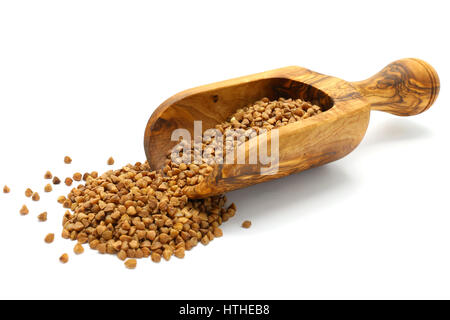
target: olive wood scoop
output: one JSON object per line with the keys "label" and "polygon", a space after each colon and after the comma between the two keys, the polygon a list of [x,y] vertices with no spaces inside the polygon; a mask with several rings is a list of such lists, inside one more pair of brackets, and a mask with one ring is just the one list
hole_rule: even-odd
{"label": "olive wood scoop", "polygon": [[[408,58],[393,62],[369,79],[357,82],[348,82],[338,78],[321,74],[301,67],[292,66],[202,86],[178,93],[161,104],[154,112],[149,120],[145,131],[144,144],[147,159],[152,169],[158,169],[163,167],[168,154],[179,141],[171,141],[172,132],[178,128],[186,128],[193,137],[194,120],[201,120],[203,131],[225,121],[238,109],[266,97],[273,101],[280,97],[300,99],[319,105],[324,112],[314,116],[279,128],[279,168],[277,173],[270,175],[262,175],[260,169],[264,166],[257,164],[216,164],[212,173],[202,182],[195,186],[184,187],[183,191],[192,198],[201,198],[218,194],[278,178],[325,164],[343,157],[355,149],[362,139],[367,129],[371,110],[378,110],[401,116],[409,116],[421,113],[428,109],[437,98],[440,87],[439,77],[433,67],[420,59]],[[258,146],[256,137],[244,143],[246,150],[254,150]],[[270,143],[271,137],[268,133],[266,142]]]}

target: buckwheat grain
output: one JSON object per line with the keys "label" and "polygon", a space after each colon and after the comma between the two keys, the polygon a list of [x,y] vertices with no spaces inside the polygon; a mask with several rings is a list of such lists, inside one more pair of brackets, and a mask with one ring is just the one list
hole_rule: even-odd
{"label": "buckwheat grain", "polygon": [[47,221],[47,212],[42,212],[42,213],[38,215],[38,220],[41,222]]}
{"label": "buckwheat grain", "polygon": [[44,239],[45,242],[49,244],[53,242],[54,240],[54,235],[53,233],[49,233],[49,235],[48,233]]}
{"label": "buckwheat grain", "polygon": [[20,208],[20,213],[21,215],[25,215],[29,214],[29,210],[26,205],[23,205],[21,209]]}
{"label": "buckwheat grain", "polygon": [[69,257],[67,253],[65,253],[61,255],[59,259],[61,263],[65,264],[66,263],[69,261]]}

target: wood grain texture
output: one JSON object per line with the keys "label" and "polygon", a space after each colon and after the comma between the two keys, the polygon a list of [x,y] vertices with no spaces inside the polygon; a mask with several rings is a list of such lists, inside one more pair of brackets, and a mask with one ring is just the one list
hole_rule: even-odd
{"label": "wood grain texture", "polygon": [[438,95],[440,87],[440,83],[439,78],[434,68],[424,61],[413,58],[409,58],[396,61],[390,64],[374,76],[364,81],[354,83],[354,85],[371,105],[372,109],[388,112],[400,116],[407,116],[419,114],[431,107]]}
{"label": "wood grain texture", "polygon": [[[226,164],[216,165],[212,174],[202,183],[195,186],[185,187],[185,193],[194,198],[218,194],[274,179],[321,165],[342,158],[353,150],[361,141],[366,131],[369,121],[371,108],[401,115],[410,115],[419,113],[429,108],[436,98],[439,91],[439,81],[436,73],[429,65],[417,59],[404,59],[393,63],[368,80],[352,83],[333,77],[324,75],[296,66],[274,70],[199,87],[182,92],[171,97],[158,107],[151,117],[146,128],[144,142],[147,158],[152,168],[161,168],[167,155],[176,142],[170,141],[172,131],[178,128],[188,129],[193,136],[193,120],[203,120],[203,131],[225,120],[237,109],[265,97],[270,99],[285,98],[300,98],[321,106],[325,112],[310,118],[279,128],[279,172],[273,175],[260,175],[261,166],[246,164],[236,165]],[[258,147],[258,139],[252,138],[241,147],[249,151]],[[267,142],[271,142],[270,135]]]}

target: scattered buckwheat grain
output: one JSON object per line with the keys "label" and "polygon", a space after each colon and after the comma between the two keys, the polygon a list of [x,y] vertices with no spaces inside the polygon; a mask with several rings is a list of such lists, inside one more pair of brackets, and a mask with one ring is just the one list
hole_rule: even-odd
{"label": "scattered buckwheat grain", "polygon": [[69,156],[65,156],[64,159],[64,163],[69,164],[73,161],[72,160]]}
{"label": "scattered buckwheat grain", "polygon": [[137,264],[137,260],[135,259],[129,259],[125,261],[124,264],[127,267],[125,268],[131,269],[135,269]]}
{"label": "scattered buckwheat grain", "polygon": [[29,210],[26,205],[23,205],[21,209],[20,208],[20,213],[21,215],[25,215],[29,214]]}
{"label": "scattered buckwheat grain", "polygon": [[71,208],[71,204],[70,200],[68,200],[66,199],[63,203],[63,207],[67,209]]}
{"label": "scattered buckwheat grain", "polygon": [[72,178],[68,177],[65,179],[65,183],[67,186],[71,186],[73,182]]}
{"label": "scattered buckwheat grain", "polygon": [[47,220],[47,212],[44,212],[38,215],[38,220],[41,222],[43,222]]}
{"label": "scattered buckwheat grain", "polygon": [[52,187],[51,184],[47,184],[44,188],[44,191],[47,192],[51,192],[52,191]]}
{"label": "scattered buckwheat grain", "polygon": [[53,177],[51,172],[49,171],[47,171],[44,176],[44,179],[52,179],[52,177]]}
{"label": "scattered buckwheat grain", "polygon": [[73,180],[77,181],[81,181],[82,177],[82,174],[78,172],[76,173],[74,173],[73,176]]}
{"label": "scattered buckwheat grain", "polygon": [[61,263],[65,264],[66,263],[68,262],[69,258],[68,254],[66,253],[65,253],[61,255],[59,259]]}
{"label": "scattered buckwheat grain", "polygon": [[44,239],[45,242],[49,244],[53,242],[54,240],[54,235],[53,233],[49,233],[49,235],[48,233]]}
{"label": "scattered buckwheat grain", "polygon": [[73,252],[74,250],[74,253],[78,255],[83,253],[84,251],[84,250],[83,246],[79,243],[77,243],[74,247]]}
{"label": "scattered buckwheat grain", "polygon": [[40,196],[39,196],[38,192],[34,192],[32,196],[32,200],[34,201],[38,201],[40,200]]}
{"label": "scattered buckwheat grain", "polygon": [[54,185],[57,185],[61,183],[61,180],[56,176],[55,176],[52,181]]}
{"label": "scattered buckwheat grain", "polygon": [[246,221],[243,222],[242,225],[243,228],[250,228],[251,226],[251,221],[246,220]]}
{"label": "scattered buckwheat grain", "polygon": [[113,157],[111,157],[107,160],[107,164],[109,165],[113,165],[115,161],[114,161]]}
{"label": "scattered buckwheat grain", "polygon": [[6,184],[3,188],[3,192],[5,193],[9,193],[10,191],[10,189]]}
{"label": "scattered buckwheat grain", "polygon": [[33,195],[33,191],[29,188],[28,187],[25,191],[25,196],[27,197],[31,197]]}

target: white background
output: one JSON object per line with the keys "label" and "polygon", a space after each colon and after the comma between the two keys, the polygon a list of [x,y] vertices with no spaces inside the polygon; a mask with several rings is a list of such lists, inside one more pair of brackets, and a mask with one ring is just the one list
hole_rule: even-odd
{"label": "white background", "polygon": [[[450,116],[448,85],[450,74],[448,31],[450,27],[448,1],[278,1],[274,2],[216,1],[15,1],[0,1],[0,185],[8,184],[13,192],[0,195],[0,298],[143,298],[147,299],[280,298],[450,298],[449,120]],[[43,194],[44,171],[50,170],[61,178],[78,171],[107,170],[106,161],[110,155],[116,159],[116,168],[133,161],[144,161],[143,136],[146,123],[153,110],[165,99],[182,90],[204,84],[290,65],[297,65],[352,81],[365,79],[396,59],[417,56],[434,66],[441,79],[441,94],[430,110],[416,117],[404,118],[374,111],[365,139],[355,151],[343,159],[319,168],[228,194],[238,207],[237,215],[223,226],[224,236],[205,247],[200,245],[186,254],[186,259],[154,264],[148,259],[139,260],[137,270],[127,270],[116,256],[100,255],[87,248],[83,255],[75,256],[72,251],[74,243],[60,238],[63,209],[55,202],[57,195],[66,194],[70,189],[61,184],[50,194]],[[42,200],[36,204],[24,196],[25,187],[40,191]],[[38,224],[36,215],[46,209],[50,215],[47,222]],[[42,239],[49,232],[55,232],[58,238],[49,246]],[[64,251],[70,254],[70,262],[63,266],[57,259]],[[26,217],[18,215],[21,204],[27,204],[32,212]],[[248,231],[239,227],[244,219],[252,220],[253,225]],[[74,158],[71,166],[62,164],[65,154]]]}

